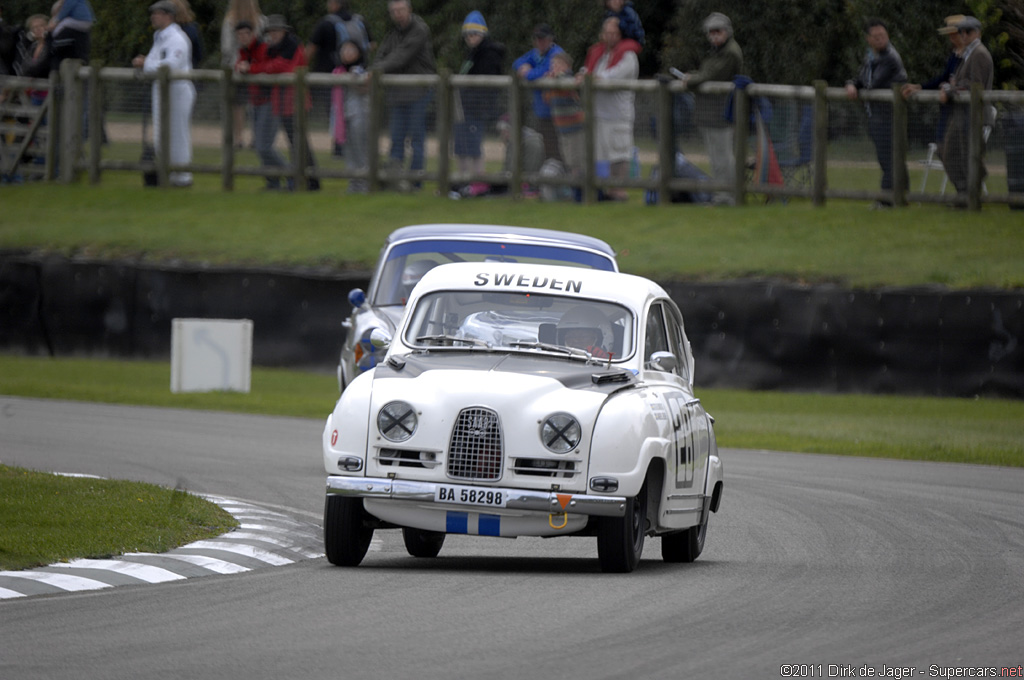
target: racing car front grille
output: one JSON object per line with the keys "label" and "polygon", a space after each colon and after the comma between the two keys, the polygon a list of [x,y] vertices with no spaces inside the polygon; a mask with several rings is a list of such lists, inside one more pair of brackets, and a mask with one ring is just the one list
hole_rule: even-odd
{"label": "racing car front grille", "polygon": [[487,408],[474,407],[465,409],[460,412],[452,431],[447,460],[447,475],[453,479],[476,480],[497,480],[501,478],[503,459],[503,440],[500,423],[497,413]]}

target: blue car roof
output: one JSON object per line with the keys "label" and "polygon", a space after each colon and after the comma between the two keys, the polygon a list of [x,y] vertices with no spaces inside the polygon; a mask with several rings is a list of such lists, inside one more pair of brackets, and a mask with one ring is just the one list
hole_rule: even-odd
{"label": "blue car roof", "polygon": [[513,240],[541,245],[569,245],[593,250],[607,255],[614,261],[616,257],[615,251],[603,240],[582,234],[552,230],[515,226],[468,224],[423,224],[403,227],[395,230],[388,236],[387,245],[402,241],[435,238],[451,238],[495,240]]}

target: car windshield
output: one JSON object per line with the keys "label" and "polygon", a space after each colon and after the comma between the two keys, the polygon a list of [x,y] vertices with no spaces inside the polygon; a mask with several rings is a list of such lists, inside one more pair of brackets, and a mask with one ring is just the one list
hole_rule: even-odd
{"label": "car windshield", "polygon": [[399,244],[390,250],[377,279],[372,304],[379,307],[394,305],[404,306],[413,287],[426,272],[438,265],[459,262],[514,262],[532,264],[552,264],[610,271],[614,271],[615,265],[609,257],[600,253],[568,247],[503,242],[435,239],[415,241]]}
{"label": "car windshield", "polygon": [[634,316],[626,307],[613,303],[565,296],[515,292],[485,292],[460,290],[432,292],[421,297],[409,315],[404,335],[405,345],[425,349],[443,348],[492,350],[497,349],[530,352],[550,352],[585,358],[589,356],[614,361],[629,358],[634,350],[635,327]]}

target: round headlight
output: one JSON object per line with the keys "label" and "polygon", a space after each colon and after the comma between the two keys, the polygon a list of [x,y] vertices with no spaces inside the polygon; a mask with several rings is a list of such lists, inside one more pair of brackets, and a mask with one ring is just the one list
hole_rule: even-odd
{"label": "round headlight", "polygon": [[394,401],[386,404],[379,412],[377,418],[377,427],[382,436],[390,441],[401,442],[409,439],[415,431],[417,424],[417,418],[414,408],[407,403],[400,401]]}
{"label": "round headlight", "polygon": [[581,441],[581,428],[577,420],[571,415],[564,413],[557,413],[547,418],[544,422],[541,429],[541,438],[545,447],[554,453],[563,454],[572,451]]}

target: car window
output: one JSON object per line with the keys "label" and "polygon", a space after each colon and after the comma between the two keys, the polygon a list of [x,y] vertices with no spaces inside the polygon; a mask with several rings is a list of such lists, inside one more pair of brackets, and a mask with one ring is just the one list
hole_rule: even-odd
{"label": "car window", "polygon": [[669,346],[665,327],[664,312],[661,304],[655,303],[650,308],[647,319],[645,338],[644,362],[645,366],[650,362],[652,357],[655,352],[664,351],[669,351]]}
{"label": "car window", "polygon": [[480,241],[466,241],[437,239],[401,243],[390,249],[371,292],[373,306],[405,305],[412,287],[427,270],[437,265],[459,262],[515,262],[533,264],[552,264],[610,271],[615,271],[615,263],[603,254],[567,247]]}
{"label": "car window", "polygon": [[514,343],[536,343],[581,349],[599,358],[608,358],[614,361],[631,357],[635,349],[635,316],[624,306],[610,302],[555,295],[513,292],[462,291],[437,291],[421,296],[409,316],[403,339],[408,346],[420,348],[451,347],[464,350],[479,347],[488,349],[505,348],[520,351],[543,351],[538,347],[517,347]]}
{"label": "car window", "polygon": [[682,321],[676,310],[671,305],[662,305],[665,312],[665,317],[667,328],[667,332],[670,351],[675,355],[678,361],[677,368],[672,372],[679,375],[686,380],[689,380],[688,367],[685,363],[686,352],[684,350],[684,334],[682,330]]}

